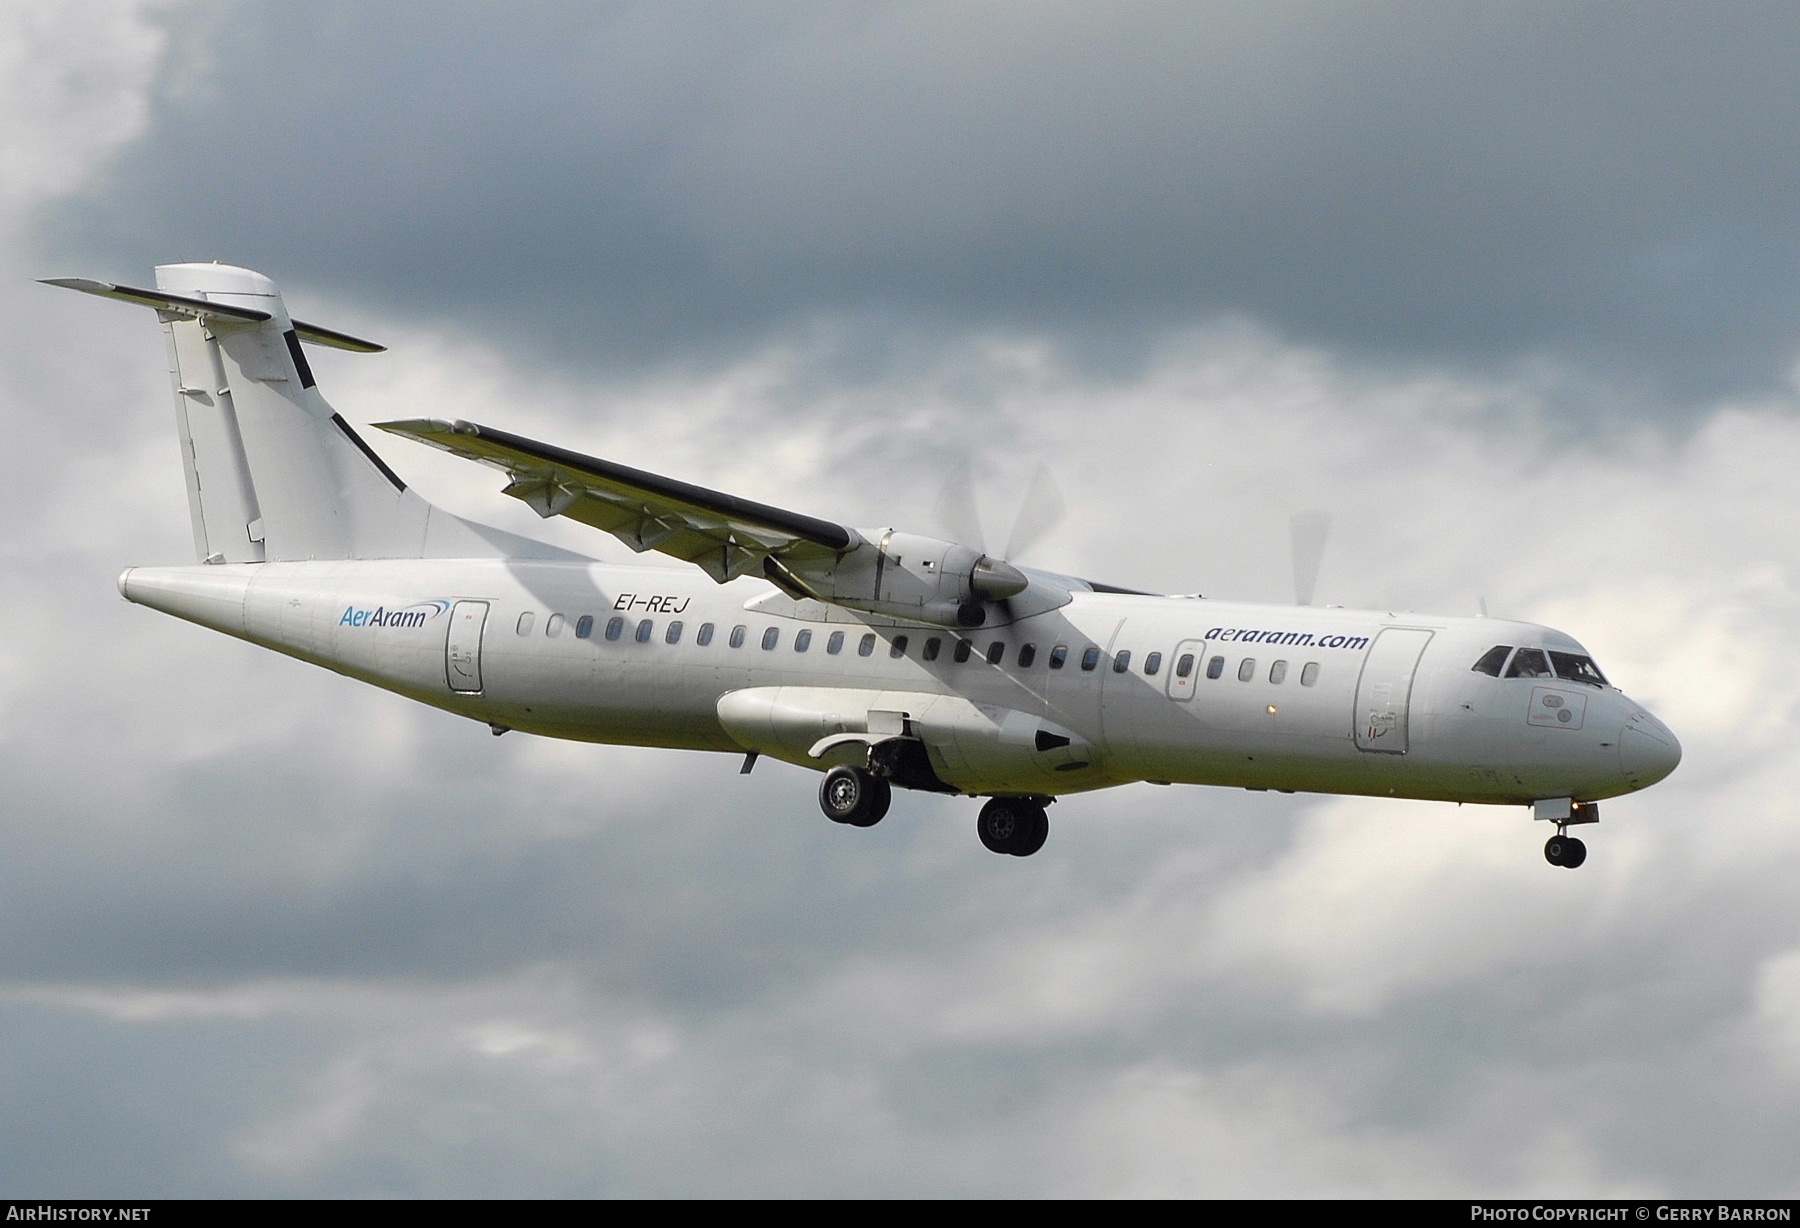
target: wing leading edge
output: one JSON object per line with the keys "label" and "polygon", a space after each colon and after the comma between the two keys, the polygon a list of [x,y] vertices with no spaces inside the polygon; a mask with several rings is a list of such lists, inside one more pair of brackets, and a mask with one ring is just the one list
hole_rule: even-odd
{"label": "wing leading edge", "polygon": [[378,428],[502,470],[510,480],[503,492],[526,503],[542,517],[564,515],[614,535],[636,552],[656,551],[697,565],[720,584],[766,567],[770,558],[789,571],[809,571],[855,549],[864,541],[852,528],[660,476],[469,422],[426,419],[378,423]]}

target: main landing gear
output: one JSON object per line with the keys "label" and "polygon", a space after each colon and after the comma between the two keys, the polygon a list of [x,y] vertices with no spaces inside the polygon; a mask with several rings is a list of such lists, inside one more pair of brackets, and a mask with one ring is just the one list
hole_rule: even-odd
{"label": "main landing gear", "polygon": [[984,846],[993,852],[1023,857],[1037,852],[1047,840],[1048,822],[1044,806],[1032,800],[1023,798],[994,797],[984,804],[977,819],[977,834]]}
{"label": "main landing gear", "polygon": [[[1036,853],[1044,845],[1048,834],[1048,822],[1044,803],[1031,798],[995,797],[984,803],[977,820],[977,834],[983,845],[993,852],[1023,857]],[[818,793],[823,814],[834,822],[859,827],[872,827],[886,815],[891,802],[891,782],[862,768],[845,765],[827,771]]]}
{"label": "main landing gear", "polygon": [[828,771],[820,787],[819,800],[824,814],[834,822],[860,827],[871,827],[885,817],[891,802],[891,787],[888,780],[877,777],[863,769],[850,766],[837,766]]}

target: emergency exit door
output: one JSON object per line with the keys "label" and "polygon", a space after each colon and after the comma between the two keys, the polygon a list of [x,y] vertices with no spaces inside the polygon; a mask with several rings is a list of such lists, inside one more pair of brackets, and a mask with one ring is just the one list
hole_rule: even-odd
{"label": "emergency exit door", "polygon": [[482,635],[489,603],[481,601],[458,601],[451,612],[445,652],[445,666],[448,685],[452,692],[471,694],[480,693],[483,689],[480,660]]}
{"label": "emergency exit door", "polygon": [[1410,628],[1388,628],[1379,633],[1366,658],[1356,691],[1355,738],[1358,749],[1372,752],[1402,754],[1408,751],[1410,699],[1418,663],[1433,631]]}

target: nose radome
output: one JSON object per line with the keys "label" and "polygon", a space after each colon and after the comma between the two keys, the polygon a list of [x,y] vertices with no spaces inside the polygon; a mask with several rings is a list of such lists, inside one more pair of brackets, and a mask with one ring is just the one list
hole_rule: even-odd
{"label": "nose radome", "polygon": [[1629,787],[1635,790],[1646,788],[1670,775],[1681,760],[1681,750],[1678,740],[1667,727],[1650,715],[1641,712],[1627,721],[1618,741],[1621,770]]}

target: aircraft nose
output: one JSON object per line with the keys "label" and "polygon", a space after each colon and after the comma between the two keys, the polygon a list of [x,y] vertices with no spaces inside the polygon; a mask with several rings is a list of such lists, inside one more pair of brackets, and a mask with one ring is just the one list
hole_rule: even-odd
{"label": "aircraft nose", "polygon": [[1681,760],[1681,748],[1674,734],[1656,718],[1641,710],[1625,722],[1618,744],[1621,770],[1629,787],[1634,790],[1646,788],[1671,774]]}

